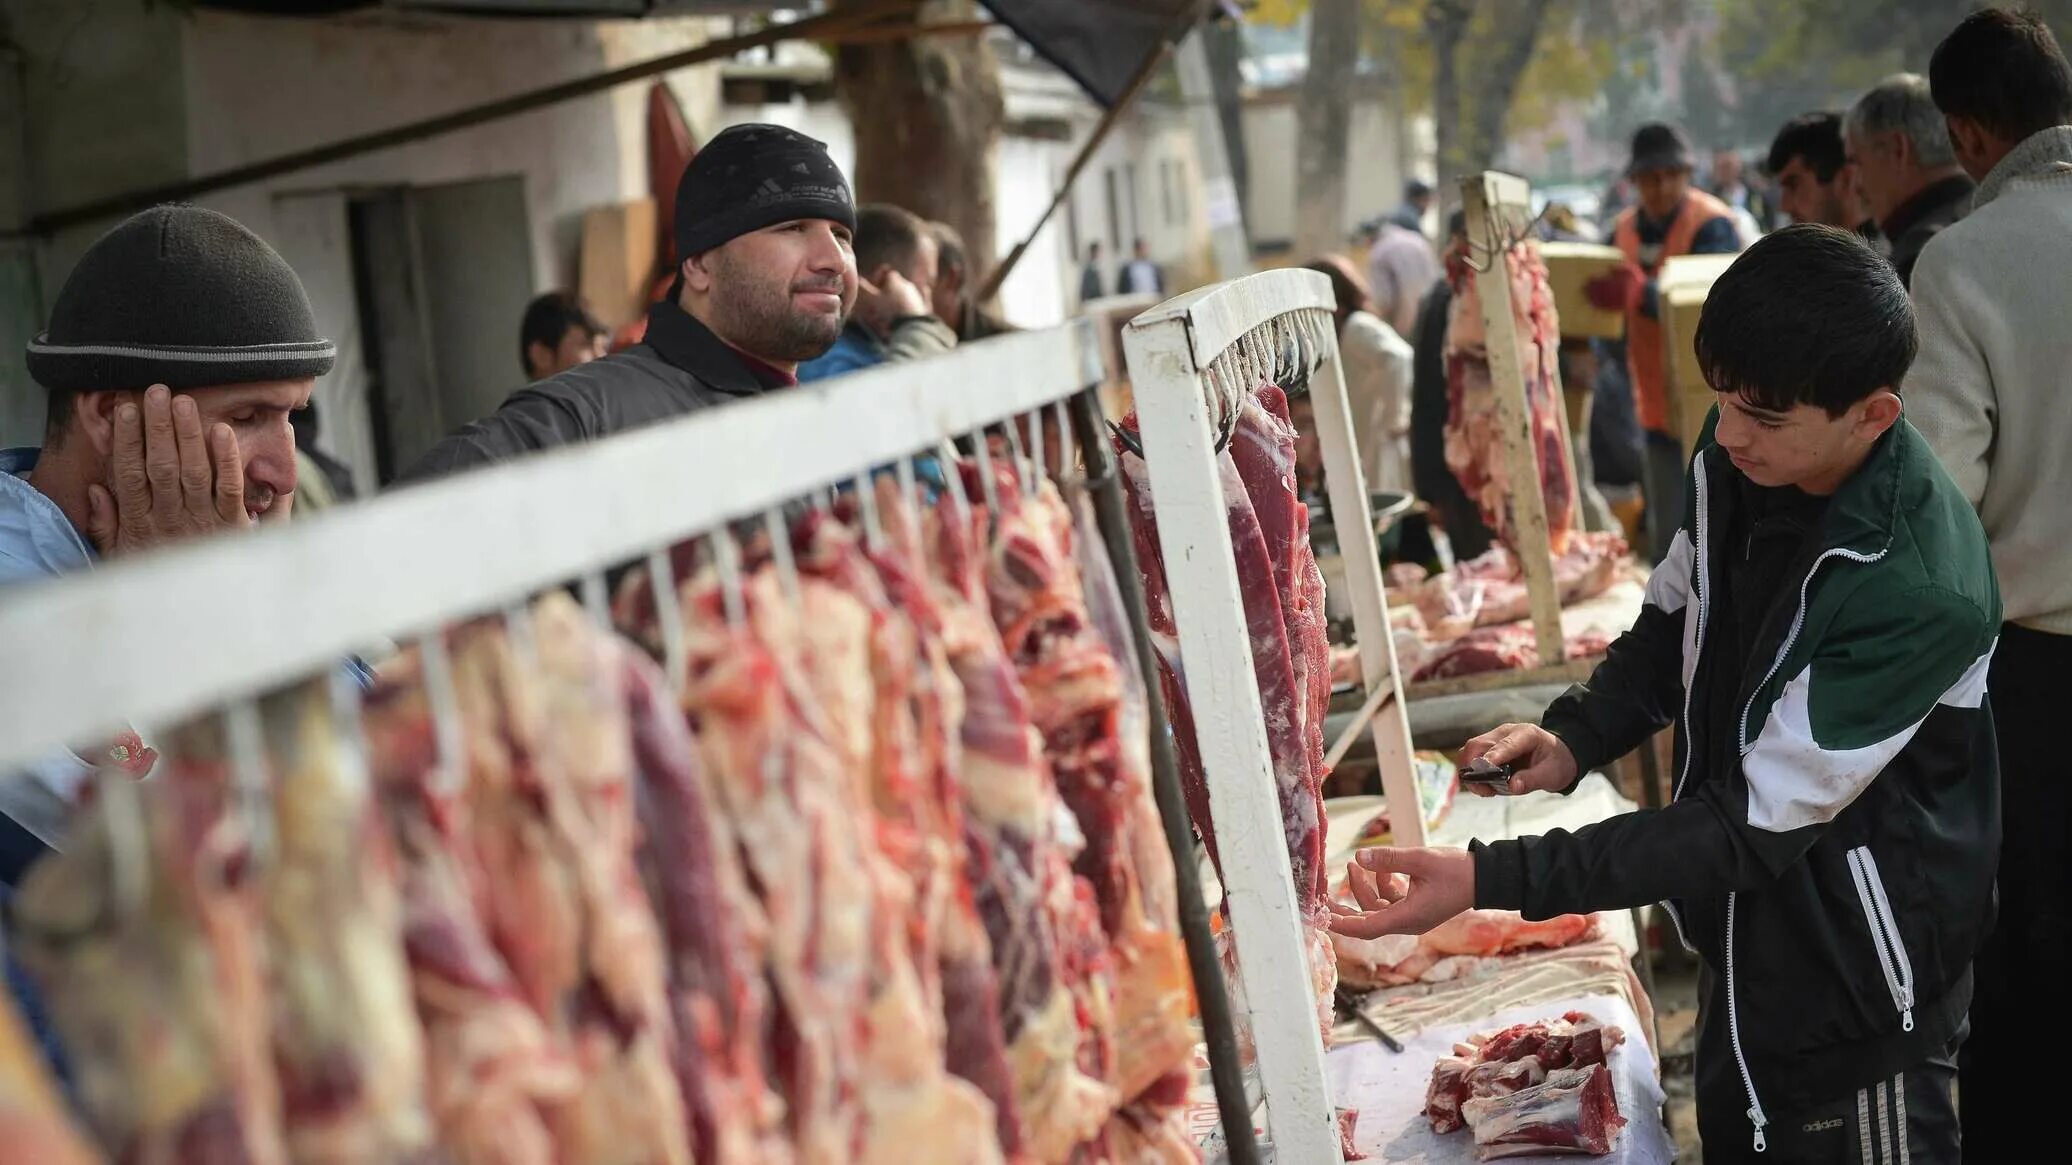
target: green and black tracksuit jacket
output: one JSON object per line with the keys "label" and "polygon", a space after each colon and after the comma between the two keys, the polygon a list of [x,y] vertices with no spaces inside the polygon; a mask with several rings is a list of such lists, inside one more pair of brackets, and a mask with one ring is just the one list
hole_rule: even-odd
{"label": "green and black tracksuit jacket", "polygon": [[[1997,764],[1985,680],[2002,613],[1985,537],[1975,513],[1904,418],[1773,561],[1779,576],[1750,588],[1754,524],[1739,508],[1759,493],[1704,432],[1691,468],[1682,528],[1648,584],[1643,612],[1592,675],[1549,707],[1542,724],[1570,747],[1583,773],[1624,755],[1667,724],[1676,723],[1674,802],[1570,832],[1476,846],[1477,907],[1520,909],[1529,919],[1663,901],[1685,939],[1717,972],[1755,1147],[1763,1148],[1766,1113],[1847,1095],[1946,1049],[1964,1021],[1970,998],[1969,962],[1992,921],[1994,872],[2000,839]],[[1742,596],[1769,595],[1723,614],[1738,570]]]}

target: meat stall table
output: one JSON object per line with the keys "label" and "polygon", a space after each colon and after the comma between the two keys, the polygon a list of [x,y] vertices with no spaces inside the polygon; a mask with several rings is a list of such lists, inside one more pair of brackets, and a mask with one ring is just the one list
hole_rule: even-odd
{"label": "meat stall table", "polygon": [[[1628,1042],[1611,1058],[1621,1113],[1629,1120],[1607,1161],[1636,1164],[1672,1161],[1674,1152],[1661,1120],[1657,1055],[1651,1044],[1652,1004],[1630,967],[1640,941],[1630,911],[1599,912],[1596,940],[1559,949],[1495,956],[1480,967],[1487,973],[1452,981],[1381,989],[1368,996],[1364,1011],[1404,1044],[1404,1053],[1392,1053],[1352,1024],[1341,1025],[1328,1062],[1336,1103],[1360,1111],[1354,1145],[1372,1160],[1395,1162],[1473,1161],[1473,1139],[1464,1132],[1435,1137],[1421,1113],[1432,1061],[1472,1034],[1579,1010],[1625,1030]],[[1435,844],[1459,846],[1475,838],[1486,840],[1537,835],[1556,828],[1574,829],[1636,808],[1603,774],[1591,773],[1567,798],[1550,794],[1487,798],[1462,795],[1431,835]],[[1346,804],[1353,834],[1372,806]],[[1333,842],[1340,837],[1339,813],[1333,812]]]}
{"label": "meat stall table", "polygon": [[[1366,996],[1364,1011],[1406,1047],[1402,1054],[1390,1052],[1350,1019],[1338,1024],[1326,1063],[1335,1105],[1357,1111],[1354,1146],[1373,1160],[1433,1163],[1474,1160],[1471,1136],[1434,1137],[1421,1117],[1432,1061],[1470,1034],[1578,1010],[1623,1028],[1628,1042],[1613,1059],[1621,1112],[1630,1121],[1608,1161],[1633,1163],[1666,1162],[1675,1156],[1661,1121],[1657,1058],[1652,1046],[1653,1005],[1630,966],[1640,940],[1630,911],[1599,912],[1596,938],[1556,950],[1518,952],[1482,960],[1460,979],[1379,989]],[[1463,846],[1471,839],[1491,840],[1535,835],[1559,828],[1574,829],[1636,808],[1602,773],[1592,773],[1567,797],[1545,794],[1492,798],[1461,795],[1430,835],[1432,845]],[[1334,870],[1350,859],[1359,829],[1382,807],[1379,797],[1353,797],[1328,801],[1328,860]],[[1188,1122],[1214,1161],[1218,1139],[1216,1108],[1204,1079],[1189,1110]],[[1204,864],[1201,885],[1212,902],[1219,891],[1212,870]]]}

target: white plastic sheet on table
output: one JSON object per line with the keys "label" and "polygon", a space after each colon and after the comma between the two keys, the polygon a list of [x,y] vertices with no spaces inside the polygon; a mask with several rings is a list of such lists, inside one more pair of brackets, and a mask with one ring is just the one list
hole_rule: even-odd
{"label": "white plastic sheet on table", "polygon": [[[1341,1160],[1299,916],[1217,466],[1217,394],[1249,390],[1264,373],[1276,344],[1295,339],[1318,359],[1309,379],[1368,689],[1391,686],[1396,695],[1371,722],[1391,803],[1417,805],[1409,740],[1366,488],[1332,328],[1333,297],[1327,277],[1305,270],[1276,269],[1170,299],[1130,323],[1124,342],[1185,670],[1224,870],[1232,931],[1242,972],[1271,1140],[1278,1160],[1319,1164]],[[1404,843],[1422,844],[1422,824],[1414,813]]]}

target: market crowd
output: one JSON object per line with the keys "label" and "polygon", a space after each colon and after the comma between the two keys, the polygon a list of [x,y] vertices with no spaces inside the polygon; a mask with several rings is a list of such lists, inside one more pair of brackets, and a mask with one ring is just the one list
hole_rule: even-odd
{"label": "market crowd", "polygon": [[[1835,556],[1883,565],[1877,595],[1896,610],[1838,609],[1808,635],[1808,675],[1861,673],[1842,706],[1813,706],[1805,747],[1768,763],[1817,765],[1870,751],[1900,834],[1885,871],[1940,946],[1907,968],[1905,1030],[1856,1015],[1886,984],[1828,987],[1835,973],[1900,979],[1888,951],[1867,968],[1831,934],[1792,934],[1789,911],[1767,939],[1802,949],[1743,954],[1779,978],[1743,988],[1805,999],[1797,1031],[1722,1032],[1733,1010],[1709,1000],[1698,1070],[1708,1155],[1745,1142],[1743,1040],[1772,1062],[1795,1056],[1833,1069],[1834,1096],[1816,1078],[1771,1104],[1771,1160],[1837,1160],[1810,1129],[1873,1080],[1904,1108],[1902,1142],[1923,1160],[1957,1160],[1959,1111],[1969,1160],[2014,1160],[2033,1119],[2033,1004],[2072,978],[2072,804],[2050,740],[2050,699],[2072,656],[2072,330],[2062,325],[2072,269],[2072,71],[2051,32],[2035,17],[1991,8],[1963,20],[1918,73],[1885,78],[1844,110],[1809,111],[1781,127],[1755,175],[1734,150],[1717,151],[1701,188],[1694,145],[1674,125],[1639,126],[1603,237],[1626,261],[1589,285],[1592,303],[1626,315],[1625,338],[1564,353],[1564,374],[1593,385],[1586,463],[1605,495],[1642,499],[1641,545],[1666,578],[1705,526],[1689,453],[1667,423],[1657,276],[1674,255],[1747,252],[1707,305],[1699,352],[1722,392],[1719,443],[1769,451],[1770,466],[1829,466],[1861,436],[1849,473],[1890,477],[1808,500],[1811,468],[1777,494],[1737,455],[1739,561],[1718,565],[1732,603],[1726,649],[1768,684],[1758,648],[1797,595],[1787,582]],[[87,572],[102,560],[275,521],[352,496],[351,475],[319,448],[311,391],[337,358],[295,274],[267,244],[230,217],[170,204],[123,221],[83,253],[25,360],[49,402],[42,446],[0,451],[0,585]],[[676,270],[631,343],[621,345],[567,292],[540,296],[518,323],[524,388],[442,440],[401,475],[400,486],[630,429],[874,365],[924,357],[1005,329],[976,298],[979,264],[953,229],[892,205],[859,204],[822,143],[775,125],[737,125],[717,135],[689,163],[673,213]],[[1435,191],[1415,181],[1396,208],[1361,229],[1359,255],[1316,258],[1335,290],[1346,379],[1371,487],[1415,491],[1458,555],[1479,553],[1491,536],[1445,465],[1447,262],[1467,245],[1458,213],[1434,241]],[[63,843],[66,811],[102,763],[149,764],[134,737],[47,759],[0,782],[0,884]],[[1665,697],[1646,685],[1676,672],[1676,644],[1663,641],[1616,693],[1586,688],[1548,714],[1574,764],[1608,760]],[[1576,910],[1629,874],[1546,848],[1476,854],[1477,901],[1502,892],[1512,908]],[[1729,903],[1807,863],[1808,852],[1728,830],[1704,836],[1731,851],[1668,896]],[[1941,636],[1953,658],[1991,660],[1973,688],[1937,689],[1913,721],[1880,735],[1911,649]],[[1163,294],[1166,278],[1140,242],[1113,273],[1091,249],[1079,295]],[[1792,836],[1852,820],[1847,800],[1767,807]],[[1771,437],[1801,407],[1856,426],[1830,445]],[[1711,680],[1721,713],[1698,765],[1724,764],[1737,684]],[[1556,207],[1543,220],[1549,237],[1580,237],[1584,224]],[[1789,344],[1808,325],[1830,329],[1809,348]],[[1649,589],[1651,605],[1698,601]],[[31,1020],[36,1001],[9,970]]]}

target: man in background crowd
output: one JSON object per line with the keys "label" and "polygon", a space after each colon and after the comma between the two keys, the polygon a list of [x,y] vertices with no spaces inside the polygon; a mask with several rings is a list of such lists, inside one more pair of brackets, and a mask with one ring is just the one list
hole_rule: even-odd
{"label": "man in background crowd", "polygon": [[357,489],[349,466],[318,446],[320,427],[317,404],[313,396],[308,404],[291,415],[298,467],[296,496],[298,509],[313,513],[356,498]]}
{"label": "man in background crowd", "polygon": [[938,353],[956,346],[956,333],[934,314],[930,299],[940,273],[936,237],[919,217],[897,206],[874,204],[858,209],[854,249],[859,291],[855,308],[835,344],[823,355],[799,364],[798,380],[810,382],[890,362]]}
{"label": "man in background crowd", "polygon": [[846,180],[820,142],[781,126],[744,123],[715,135],[686,167],[673,210],[677,253],[681,258],[673,291],[651,307],[642,342],[518,390],[494,412],[445,438],[403,475],[405,481],[427,478],[613,434],[795,385],[797,364],[823,354],[837,339],[858,291],[852,243],[856,212]]}
{"label": "man in background crowd", "polygon": [[521,323],[520,352],[522,365],[529,381],[537,381],[606,355],[608,331],[589,312],[575,295],[566,291],[552,291],[539,296],[528,304]]}
{"label": "man in background crowd", "polygon": [[2037,16],[1989,9],[1966,18],[1934,51],[1928,80],[1958,162],[1980,184],[1970,214],[1927,240],[1913,269],[1912,295],[1920,323],[1920,355],[1904,385],[1907,412],[1984,523],[2005,612],[1988,680],[2003,781],[1997,924],[1977,959],[1971,1036],[1960,1057],[1964,1154],[1967,1161],[2012,1161],[2034,1156],[2038,1001],[2054,998],[2072,978],[2072,797],[2061,731],[2065,678],[2072,673],[2072,503],[2072,330],[2066,327],[2067,272],[2072,272],[2072,71],[2050,30]]}
{"label": "man in background crowd", "polygon": [[937,277],[931,296],[931,305],[936,317],[953,330],[959,343],[970,342],[1013,329],[1006,323],[983,310],[976,301],[973,280],[974,275],[961,234],[946,222],[929,222],[927,227],[937,246]]}
{"label": "man in background crowd", "polygon": [[1424,220],[1434,202],[1434,189],[1422,180],[1413,178],[1406,183],[1402,203],[1387,217],[1387,221],[1420,235],[1425,233]]}
{"label": "man in background crowd", "polygon": [[1105,295],[1105,282],[1101,263],[1102,249],[1099,241],[1088,244],[1086,261],[1081,270],[1079,288],[1079,301],[1082,306]]}
{"label": "man in background crowd", "polygon": [[1164,276],[1159,266],[1150,257],[1147,242],[1140,237],[1134,241],[1132,260],[1123,268],[1120,277],[1118,291],[1122,294],[1163,295],[1165,288]]}
{"label": "man in background crowd", "polygon": [[1744,181],[1744,163],[1737,151],[1720,150],[1715,153],[1712,167],[1710,191],[1731,209],[1744,244],[1751,242],[1768,227],[1772,212],[1767,199]]}
{"label": "man in background crowd", "polygon": [[1890,246],[1889,259],[1909,287],[1915,264],[1927,240],[1968,213],[1976,185],[1958,164],[1941,111],[1936,107],[1927,80],[1915,74],[1898,74],[1885,79],[1858,100],[1850,110],[1843,127],[1848,157],[1862,195]]}
{"label": "man in background crowd", "polygon": [[1401,336],[1408,336],[1414,330],[1420,304],[1433,285],[1442,280],[1443,272],[1429,239],[1418,229],[1406,227],[1393,218],[1375,224],[1376,233],[1367,253],[1367,281],[1373,312]]}
{"label": "man in background crowd", "polygon": [[1875,246],[1883,246],[1876,224],[1864,204],[1856,172],[1849,162],[1842,131],[1843,117],[1831,111],[1812,111],[1793,118],[1780,129],[1770,147],[1766,166],[1779,185],[1779,209],[1795,222],[1818,223],[1855,231]]}
{"label": "man in background crowd", "polygon": [[1645,493],[1651,558],[1657,563],[1664,557],[1682,514],[1682,490],[1686,460],[1681,438],[1669,430],[1663,331],[1659,320],[1657,278],[1665,261],[1674,256],[1736,252],[1744,246],[1729,206],[1692,186],[1692,151],[1682,132],[1669,125],[1654,123],[1642,126],[1633,136],[1628,171],[1637,189],[1639,203],[1621,212],[1612,228],[1611,243],[1625,253],[1626,264],[1589,282],[1585,295],[1600,309],[1621,311],[1627,315],[1627,356],[1640,424],[1646,434]]}

